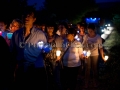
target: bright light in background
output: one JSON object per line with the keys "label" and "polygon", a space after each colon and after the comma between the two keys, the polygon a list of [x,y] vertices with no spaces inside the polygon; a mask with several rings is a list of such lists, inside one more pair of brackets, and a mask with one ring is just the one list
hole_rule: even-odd
{"label": "bright light in background", "polygon": [[109,24],[104,25],[107,27],[108,27],[112,26]]}
{"label": "bright light in background", "polygon": [[106,28],[105,28],[100,31],[104,32],[106,31]]}
{"label": "bright light in background", "polygon": [[109,34],[113,31],[107,29],[104,31],[104,34]]}
{"label": "bright light in background", "polygon": [[105,27],[107,28],[101,29],[101,32],[105,32],[100,36],[104,39],[106,39],[108,36],[108,34],[109,36],[114,28],[113,26],[112,28],[110,24],[105,24]]}
{"label": "bright light in background", "polygon": [[106,39],[108,36],[109,35],[103,34],[102,33],[101,38]]}
{"label": "bright light in background", "polygon": [[113,30],[115,28],[111,27],[107,27],[108,30]]}
{"label": "bright light in background", "polygon": [[104,32],[104,29],[100,30],[103,32]]}
{"label": "bright light in background", "polygon": [[110,24],[107,25],[110,26]]}
{"label": "bright light in background", "polygon": [[107,25],[108,24],[104,25],[107,26]]}
{"label": "bright light in background", "polygon": [[89,23],[98,23],[100,19],[101,18],[86,18],[86,22]]}

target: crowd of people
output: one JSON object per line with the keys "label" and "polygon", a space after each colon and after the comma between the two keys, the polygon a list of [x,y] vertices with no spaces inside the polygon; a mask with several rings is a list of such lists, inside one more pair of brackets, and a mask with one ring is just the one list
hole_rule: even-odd
{"label": "crowd of people", "polygon": [[[0,67],[1,65],[1,79],[2,87],[0,87],[0,90],[20,90],[24,89],[29,90],[29,89],[38,90],[74,90],[76,89],[77,81],[78,78],[81,79],[81,75],[85,76],[84,77],[84,87],[87,88],[89,87],[90,76],[91,70],[93,74],[93,87],[97,87],[99,83],[98,76],[98,64],[99,56],[101,56],[103,61],[104,61],[104,53],[102,45],[102,38],[96,33],[96,29],[94,24],[87,24],[83,22],[77,22],[76,27],[74,26],[70,26],[65,22],[60,22],[57,24],[54,22],[47,22],[47,23],[40,26],[36,25],[35,22],[37,18],[36,19],[36,14],[35,10],[29,9],[28,8],[25,12],[22,20],[18,19],[14,19],[10,24],[8,30],[6,24],[4,21],[0,21],[0,28],[1,34],[0,39],[1,45],[0,47],[2,51],[1,58],[2,56]],[[58,56],[57,51],[60,51]]]}

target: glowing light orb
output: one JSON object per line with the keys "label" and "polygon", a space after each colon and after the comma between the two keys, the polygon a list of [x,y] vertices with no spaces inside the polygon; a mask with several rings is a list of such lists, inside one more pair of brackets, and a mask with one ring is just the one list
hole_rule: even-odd
{"label": "glowing light orb", "polygon": [[58,50],[56,52],[56,56],[60,56],[61,52],[62,51]]}

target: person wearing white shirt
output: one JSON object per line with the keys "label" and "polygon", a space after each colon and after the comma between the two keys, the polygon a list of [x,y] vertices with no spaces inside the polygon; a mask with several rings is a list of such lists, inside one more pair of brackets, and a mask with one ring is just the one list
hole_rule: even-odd
{"label": "person wearing white shirt", "polygon": [[[94,87],[97,87],[98,85],[98,63],[99,55],[101,55],[101,56],[104,61],[104,54],[102,44],[102,38],[97,34],[95,30],[96,30],[95,25],[93,24],[89,24],[87,28],[88,34],[85,35],[84,39],[82,45],[83,43],[83,47],[85,51],[90,51],[90,56],[87,57],[85,63],[85,88],[88,88],[89,83],[90,79],[90,71],[94,72],[93,73],[93,83]],[[100,50],[100,53],[99,52]]]}
{"label": "person wearing white shirt", "polygon": [[[75,90],[76,86],[77,77],[78,73],[81,63],[81,59],[83,55],[82,53],[83,51],[82,44],[78,41],[74,39],[76,38],[74,38],[76,34],[76,30],[74,28],[70,28],[68,29],[67,40],[69,41],[66,41],[70,44],[68,44],[69,46],[66,52],[65,52],[62,61],[63,59],[63,65],[62,76],[62,80],[63,90],[67,90],[69,87],[69,90]],[[63,48],[65,51],[67,47],[63,47]]]}

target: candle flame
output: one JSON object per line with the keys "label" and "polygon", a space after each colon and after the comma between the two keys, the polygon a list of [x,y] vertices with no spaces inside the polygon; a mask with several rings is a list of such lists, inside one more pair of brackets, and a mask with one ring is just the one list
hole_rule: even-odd
{"label": "candle flame", "polygon": [[105,60],[108,60],[109,57],[107,56],[105,56]]}
{"label": "candle flame", "polygon": [[89,57],[91,53],[90,51],[87,51],[87,57]]}
{"label": "candle flame", "polygon": [[61,52],[62,51],[58,50],[56,52],[56,56],[60,56]]}

